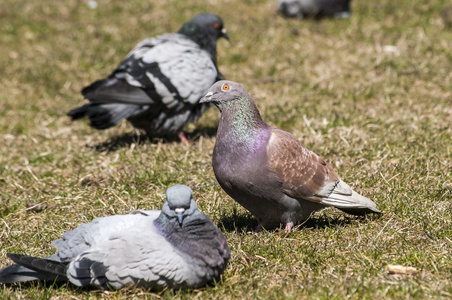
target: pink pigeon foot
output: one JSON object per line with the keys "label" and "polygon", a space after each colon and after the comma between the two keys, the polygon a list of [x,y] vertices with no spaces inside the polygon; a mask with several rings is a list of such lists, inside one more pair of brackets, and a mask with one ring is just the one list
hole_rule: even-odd
{"label": "pink pigeon foot", "polygon": [[286,233],[290,233],[293,227],[293,224],[294,223],[290,222],[285,225],[285,229],[284,229]]}
{"label": "pink pigeon foot", "polygon": [[178,136],[183,143],[187,145],[189,145],[190,144],[188,140],[185,136],[183,132],[179,132],[178,135]]}

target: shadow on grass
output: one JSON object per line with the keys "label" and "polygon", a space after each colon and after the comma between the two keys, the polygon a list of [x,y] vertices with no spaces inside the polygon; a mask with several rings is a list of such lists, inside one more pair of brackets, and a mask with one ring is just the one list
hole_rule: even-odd
{"label": "shadow on grass", "polygon": [[[104,290],[99,287],[90,285],[82,286],[77,286],[65,280],[46,280],[41,279],[37,280],[25,282],[11,283],[2,284],[5,288],[9,288],[15,291],[19,291],[23,289],[27,289],[33,291],[37,291],[41,292],[45,295],[52,295],[52,290],[60,290],[71,291],[79,293],[86,292],[91,294],[94,293],[104,295],[109,292],[114,293],[119,292],[123,293],[121,295],[128,299],[131,298],[135,298],[137,293],[150,293],[160,295],[171,296],[175,297],[179,295],[182,290],[176,288],[162,287],[153,287],[151,288],[135,286],[133,285],[124,287],[119,290],[111,289]],[[217,281],[213,280],[213,281],[206,283],[204,287],[196,288],[188,288],[183,290],[183,293],[190,296],[198,294],[200,290],[211,288],[218,285]],[[46,296],[41,299],[48,299]]]}
{"label": "shadow on grass", "polygon": [[87,286],[83,287],[79,287],[74,285],[67,281],[61,280],[43,280],[41,279],[37,280],[24,282],[12,283],[7,283],[3,285],[14,290],[27,289],[37,289],[45,291],[51,289],[62,289],[78,291],[88,291],[93,289],[93,287]]}
{"label": "shadow on grass", "polygon": [[218,224],[218,227],[223,229],[228,232],[239,231],[246,231],[244,232],[254,231],[258,224],[257,219],[252,216],[253,215],[247,214],[238,214],[234,213],[231,217],[230,215],[221,217],[221,218]]}
{"label": "shadow on grass", "polygon": [[[338,215],[333,217],[325,215],[315,216],[310,218],[304,222],[296,226],[299,230],[308,229],[321,229],[339,227],[350,224],[358,217],[346,215]],[[362,218],[361,216],[357,218]]]}
{"label": "shadow on grass", "polygon": [[[380,217],[378,216],[358,216],[348,215],[344,213],[344,214],[330,216],[323,214],[318,216],[316,215],[301,223],[295,226],[294,225],[294,230],[303,230],[307,229],[322,230],[326,228],[331,228],[340,227],[352,224],[357,221],[368,220],[374,220]],[[246,231],[244,232],[254,231],[258,224],[258,220],[249,214],[234,214],[231,216],[223,216],[220,220],[218,226],[228,232],[236,231]],[[284,230],[284,226],[281,224],[274,224],[264,227],[266,231]]]}
{"label": "shadow on grass", "polygon": [[[170,136],[166,137],[162,137],[148,138],[147,134],[141,133],[139,134],[131,132],[122,135],[111,138],[104,142],[100,143],[96,145],[88,145],[88,147],[100,152],[113,152],[125,147],[129,147],[133,144],[141,145],[147,143],[156,144],[160,142],[167,143],[181,143],[181,141],[177,135]],[[184,133],[186,137],[190,142],[194,142],[201,136],[206,138],[210,138],[216,135],[217,129],[216,127],[205,127],[203,128],[196,129],[188,133]]]}

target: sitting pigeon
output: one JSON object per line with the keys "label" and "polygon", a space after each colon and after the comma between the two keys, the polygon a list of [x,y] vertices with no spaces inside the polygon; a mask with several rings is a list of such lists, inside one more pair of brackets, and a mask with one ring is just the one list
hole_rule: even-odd
{"label": "sitting pigeon", "polygon": [[78,286],[97,286],[103,289],[118,289],[128,286],[137,286],[149,288],[161,288],[166,287],[175,288],[200,287],[218,277],[222,274],[230,257],[229,249],[225,238],[208,217],[199,211],[190,188],[183,185],[174,185],[167,190],[166,199],[162,211],[135,211],[137,214],[120,215],[98,218],[90,223],[81,225],[74,230],[66,232],[61,239],[56,240],[52,243],[60,252],[43,259],[21,254],[7,254],[16,264],[0,269],[0,283],[11,283],[29,281],[38,279],[51,280],[67,280]]}
{"label": "sitting pigeon", "polygon": [[292,18],[298,18],[302,19],[306,17],[314,17],[319,18],[324,17],[345,18],[349,18],[351,14],[350,4],[351,0],[278,0],[278,12],[287,17]]}
{"label": "sitting pigeon", "polygon": [[229,81],[219,81],[212,86],[201,102],[215,104],[221,112],[221,116],[212,161],[214,173],[221,187],[235,200],[258,218],[259,224],[256,231],[260,231],[265,225],[273,223],[284,223],[287,233],[298,222],[306,219],[314,212],[330,205],[350,214],[380,213],[374,202],[358,194],[339,178],[331,166],[304,146],[292,135],[284,131],[273,128],[263,121],[255,104],[247,92],[240,84]]}
{"label": "sitting pigeon", "polygon": [[205,95],[208,88],[216,81],[224,78],[217,68],[217,54],[216,47],[217,41],[220,37],[229,38],[224,28],[222,19],[216,15],[205,13],[201,13],[183,25],[178,33],[162,35],[144,40],[133,49],[126,58],[107,78],[99,80],[82,90],[83,97],[89,99],[89,103],[70,111],[68,115],[74,120],[87,116],[90,120],[90,126],[99,129],[107,129],[117,124],[123,119],[129,120],[133,126],[144,130],[149,137],[165,136],[177,133],[183,142],[188,142],[182,132],[182,128],[188,123],[196,121],[205,112],[209,105],[199,103],[200,98]]}

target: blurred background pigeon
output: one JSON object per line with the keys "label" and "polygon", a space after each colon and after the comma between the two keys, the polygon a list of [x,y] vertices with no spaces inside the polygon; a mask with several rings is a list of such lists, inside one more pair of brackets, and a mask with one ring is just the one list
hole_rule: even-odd
{"label": "blurred background pigeon", "polygon": [[320,18],[324,17],[345,18],[349,18],[351,14],[351,10],[350,5],[351,0],[278,0],[278,12],[286,17],[293,18],[298,18],[302,19],[306,17],[311,17]]}
{"label": "blurred background pigeon", "polygon": [[166,287],[175,288],[200,287],[220,276],[223,272],[230,257],[227,241],[223,235],[207,216],[201,213],[198,209],[190,188],[183,185],[175,185],[168,189],[162,211],[135,211],[134,214],[113,216],[98,218],[90,223],[81,225],[74,230],[64,233],[63,238],[52,242],[59,252],[43,259],[21,254],[7,254],[16,264],[0,269],[0,283],[22,282],[40,279],[49,280],[67,280],[78,286],[97,286],[103,289],[118,289],[128,286],[137,286],[151,288],[161,288]]}
{"label": "blurred background pigeon", "polygon": [[274,128],[264,122],[255,104],[245,89],[239,83],[228,81],[219,81],[212,86],[201,102],[212,103],[219,108],[221,115],[212,161],[213,170],[220,185],[231,197],[257,217],[259,222],[256,232],[268,224],[283,223],[288,233],[297,222],[307,219],[314,212],[328,206],[332,206],[350,214],[361,215],[369,213],[380,213],[374,202],[358,194],[339,178],[331,166],[314,153],[310,151],[291,134]]}
{"label": "blurred background pigeon", "polygon": [[440,15],[444,24],[446,28],[452,28],[452,5],[444,7],[440,12]]}
{"label": "blurred background pigeon", "polygon": [[90,102],[67,113],[74,120],[88,116],[91,127],[98,129],[107,129],[126,119],[131,122],[134,127],[144,130],[149,137],[160,137],[178,134],[182,141],[187,142],[182,130],[185,125],[198,119],[208,108],[209,104],[199,104],[199,99],[205,95],[207,89],[216,81],[224,78],[217,68],[217,40],[222,37],[229,39],[220,16],[202,12],[183,25],[178,33],[168,34],[146,39],[140,43],[132,50],[124,61],[105,79],[98,80],[82,90],[82,94]]}

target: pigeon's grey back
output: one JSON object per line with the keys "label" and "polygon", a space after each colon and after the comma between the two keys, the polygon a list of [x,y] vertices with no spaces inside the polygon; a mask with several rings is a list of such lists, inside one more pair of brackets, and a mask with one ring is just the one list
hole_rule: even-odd
{"label": "pigeon's grey back", "polygon": [[[208,217],[199,211],[188,187],[179,186],[169,190],[163,211],[136,211],[135,214],[110,216],[96,219],[90,223],[81,225],[77,228],[64,234],[62,238],[51,243],[57,248],[58,253],[44,259],[15,254],[10,256],[16,263],[25,265],[25,267],[14,265],[0,269],[1,283],[40,279],[56,279],[56,269],[60,270],[57,277],[62,280],[66,279],[78,286],[94,285],[106,289],[110,288],[119,289],[126,286],[141,286],[151,288],[169,287],[174,288],[199,287],[216,278],[223,272],[230,257],[229,249],[225,238]],[[182,224],[174,215],[175,211],[184,213]],[[11,276],[10,271],[15,271]]]}

